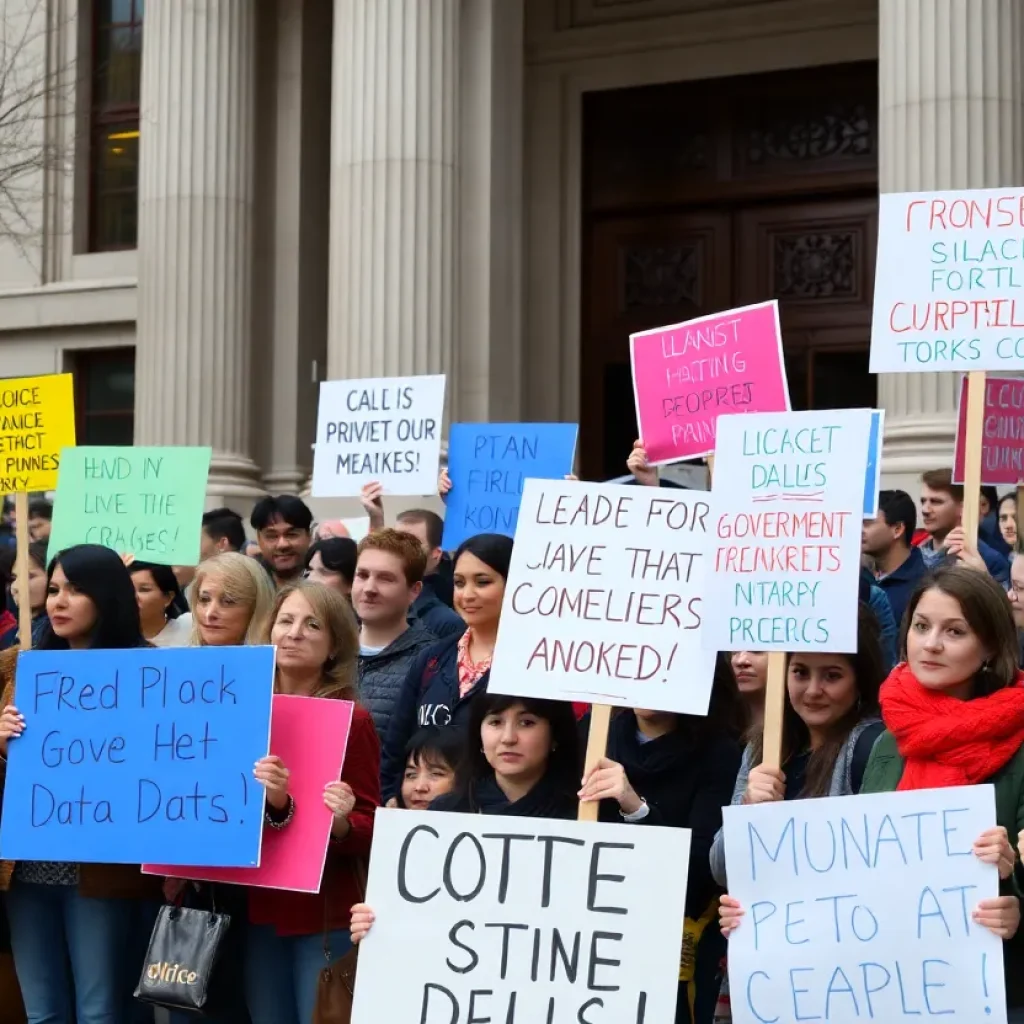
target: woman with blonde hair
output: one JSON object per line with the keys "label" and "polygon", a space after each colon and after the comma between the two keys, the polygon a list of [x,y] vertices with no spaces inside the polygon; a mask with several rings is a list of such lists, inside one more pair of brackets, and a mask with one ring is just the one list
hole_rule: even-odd
{"label": "woman with blonde hair", "polygon": [[204,561],[198,566],[191,590],[193,614],[192,646],[221,646],[257,644],[263,642],[263,635],[275,601],[274,589],[265,571],[255,560],[234,552],[225,552]]}
{"label": "woman with blonde hair", "polygon": [[[320,893],[303,893],[262,888],[249,889],[249,930],[246,953],[246,997],[253,1024],[305,1024],[313,1018],[319,974],[326,962],[343,956],[350,949],[349,908],[364,898],[360,883],[370,848],[375,810],[380,804],[380,746],[370,712],[355,703],[341,779],[324,780],[323,800],[334,816]],[[356,701],[356,667],[359,644],[356,621],[348,602],[336,591],[321,584],[302,582],[283,588],[277,596],[263,640],[276,646],[275,692],[295,696]],[[271,756],[258,761],[255,776],[266,789],[266,828],[287,829],[295,814],[295,801],[289,790],[289,770],[279,757]]]}

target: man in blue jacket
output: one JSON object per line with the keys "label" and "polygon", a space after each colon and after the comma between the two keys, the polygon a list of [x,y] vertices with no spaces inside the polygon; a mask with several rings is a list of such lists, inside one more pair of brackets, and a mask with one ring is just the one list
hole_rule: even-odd
{"label": "man in blue jacket", "polygon": [[928,572],[921,550],[913,546],[912,541],[917,525],[916,505],[908,493],[901,490],[882,490],[879,494],[879,509],[877,518],[864,521],[862,529],[862,551],[873,559],[877,584],[887,596],[898,629],[903,617],[904,610],[917,583]]}

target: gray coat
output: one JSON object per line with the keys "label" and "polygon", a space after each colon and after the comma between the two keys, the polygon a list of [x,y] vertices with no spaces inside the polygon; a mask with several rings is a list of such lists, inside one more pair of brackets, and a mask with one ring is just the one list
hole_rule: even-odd
{"label": "gray coat", "polygon": [[379,736],[384,737],[397,699],[409,670],[419,653],[426,647],[436,642],[435,635],[417,624],[413,624],[377,655],[360,655],[358,661],[359,696],[362,703],[370,711]]}

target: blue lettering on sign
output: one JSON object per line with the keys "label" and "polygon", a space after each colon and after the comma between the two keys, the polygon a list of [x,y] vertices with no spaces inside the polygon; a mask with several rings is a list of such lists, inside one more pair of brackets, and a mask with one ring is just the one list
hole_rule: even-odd
{"label": "blue lettering on sign", "polygon": [[138,864],[149,862],[231,867],[257,866],[263,825],[263,790],[253,777],[253,764],[268,752],[275,652],[269,647],[202,647],[70,651],[29,651],[18,657],[14,702],[26,719],[24,735],[10,741],[0,838],[0,855],[6,859]]}
{"label": "blue lettering on sign", "polygon": [[547,424],[452,424],[449,436],[448,472],[453,486],[447,497],[443,543],[445,550],[454,550],[468,537],[485,532],[515,536],[523,485],[528,478],[561,479],[572,472],[578,429],[576,424],[551,423]]}

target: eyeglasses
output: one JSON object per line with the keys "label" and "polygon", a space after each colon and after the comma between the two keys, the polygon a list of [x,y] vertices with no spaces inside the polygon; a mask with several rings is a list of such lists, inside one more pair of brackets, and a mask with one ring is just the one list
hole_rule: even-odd
{"label": "eyeglasses", "polygon": [[1024,583],[1011,582],[1008,593],[1010,593],[1017,599],[1024,601]]}

